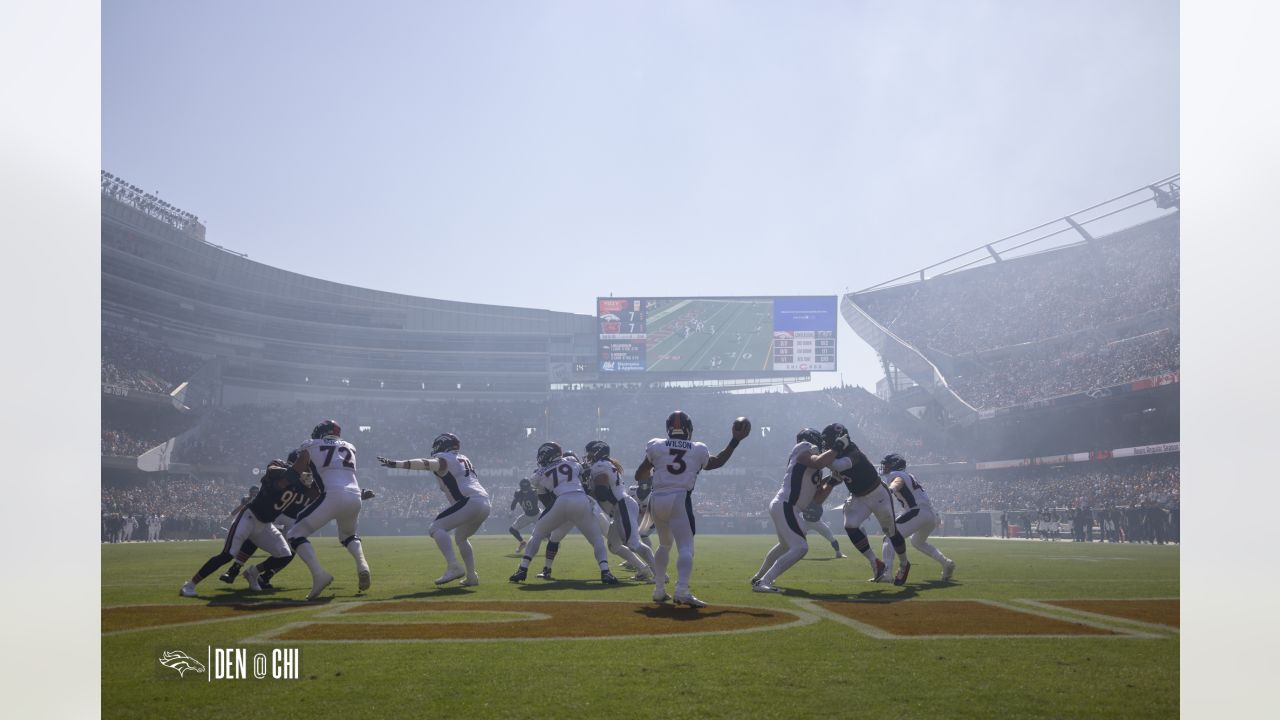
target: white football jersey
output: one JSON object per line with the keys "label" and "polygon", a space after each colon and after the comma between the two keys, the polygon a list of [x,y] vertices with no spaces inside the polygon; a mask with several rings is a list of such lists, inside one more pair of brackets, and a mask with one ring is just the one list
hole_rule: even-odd
{"label": "white football jersey", "polygon": [[318,439],[309,439],[302,444],[300,449],[308,450],[312,475],[322,491],[329,492],[340,489],[357,494],[361,492],[356,475],[356,455],[354,446],[337,436],[328,436]]}
{"label": "white football jersey", "polygon": [[621,503],[626,495],[625,489],[622,483],[622,478],[617,468],[613,463],[606,459],[597,461],[590,466],[589,473],[594,485],[594,477],[602,473],[609,478],[609,488],[616,503]]}
{"label": "white football jersey", "polygon": [[676,490],[693,491],[698,473],[704,469],[711,455],[706,445],[702,443],[672,438],[656,438],[647,442],[646,455],[653,467],[653,492]]}
{"label": "white football jersey", "polygon": [[904,471],[893,471],[886,477],[895,500],[902,509],[899,514],[914,507],[918,507],[933,512],[932,504],[924,488],[916,480],[912,474]]}
{"label": "white football jersey", "polygon": [[537,486],[554,493],[557,497],[576,492],[585,492],[581,479],[582,466],[576,458],[562,457],[538,468],[532,479]]}
{"label": "white football jersey", "polygon": [[791,504],[793,508],[800,510],[808,508],[817,492],[821,469],[807,467],[798,461],[803,453],[817,454],[820,450],[810,442],[798,442],[790,454],[781,489],[776,496],[777,500]]}
{"label": "white football jersey", "polygon": [[469,459],[464,455],[452,452],[443,452],[432,455],[443,463],[444,475],[436,475],[440,487],[446,494],[452,503],[460,502],[467,497],[482,496],[487,498],[488,494],[481,484]]}

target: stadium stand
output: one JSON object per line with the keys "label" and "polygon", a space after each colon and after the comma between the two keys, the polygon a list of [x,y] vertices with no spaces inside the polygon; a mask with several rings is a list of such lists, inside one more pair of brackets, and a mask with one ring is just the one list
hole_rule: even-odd
{"label": "stadium stand", "polygon": [[955,390],[975,408],[1000,407],[1112,385],[1179,370],[1179,216],[1175,213],[1103,238],[939,276],[920,282],[854,294],[851,299],[883,326],[920,350],[940,369]]}

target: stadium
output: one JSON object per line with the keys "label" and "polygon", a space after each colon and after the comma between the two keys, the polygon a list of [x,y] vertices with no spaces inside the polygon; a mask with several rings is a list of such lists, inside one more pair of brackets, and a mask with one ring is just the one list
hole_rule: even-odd
{"label": "stadium", "polygon": [[[307,682],[324,682],[326,702],[351,717],[388,717],[424,712],[472,717],[543,717],[568,708],[587,717],[603,713],[600,685],[582,679],[604,667],[608,693],[638,699],[658,688],[683,700],[678,717],[776,716],[838,713],[855,682],[889,690],[865,695],[859,709],[909,716],[1166,716],[1177,711],[1179,486],[1179,175],[1169,177],[894,279],[835,297],[598,298],[593,315],[459,302],[346,286],[263,264],[215,244],[199,218],[105,171],[102,175],[102,621],[104,654],[147,656],[179,649],[208,666],[180,697],[152,691],[153,681],[187,682],[187,674],[140,664],[103,666],[104,716],[216,711],[227,698],[213,650],[300,650],[300,683],[244,685],[256,708],[277,713],[306,695]],[[650,603],[651,584],[600,585],[584,538],[566,537],[553,580],[505,581],[521,560],[508,527],[520,512],[513,497],[549,440],[585,458],[587,441],[607,441],[628,482],[669,412],[684,410],[713,453],[728,442],[734,418],[750,417],[751,431],[724,467],[702,473],[690,501],[699,544],[694,582],[705,609]],[[810,535],[809,553],[765,596],[747,582],[776,535],[768,508],[800,429],[840,423],[873,464],[891,452],[904,456],[938,512],[934,544],[957,563],[954,578],[909,544],[912,572],[902,584],[867,583],[868,567],[840,520],[845,490],[832,492],[822,514],[835,539]],[[331,525],[313,536],[315,551],[337,578],[314,602],[305,567],[284,570],[269,593],[205,578],[195,597],[176,597],[183,580],[221,545],[249,488],[328,417],[359,453],[359,486],[374,493],[359,509],[359,528],[375,579],[363,593]],[[379,466],[373,458],[429,458],[433,437],[454,432],[494,505],[474,537],[479,586],[433,585],[443,562],[427,532],[451,501],[419,471]],[[836,337],[874,349],[885,372],[878,386],[795,391],[817,371],[834,369]],[[448,687],[424,682],[424,669],[445,661],[458,675]],[[783,688],[766,683],[784,657],[797,677]],[[878,555],[883,527],[872,516],[860,527]],[[653,710],[640,703],[607,710],[619,717],[650,716]],[[508,685],[517,677],[536,682],[512,705]],[[684,658],[674,674],[658,660],[675,650]],[[554,662],[566,678],[528,671]],[[905,706],[896,686],[914,689]]]}

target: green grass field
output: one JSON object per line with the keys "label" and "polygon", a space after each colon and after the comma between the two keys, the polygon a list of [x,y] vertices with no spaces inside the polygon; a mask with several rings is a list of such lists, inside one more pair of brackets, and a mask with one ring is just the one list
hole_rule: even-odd
{"label": "green grass field", "polygon": [[[430,539],[370,537],[364,545],[375,576],[372,591],[357,598],[351,557],[330,537],[315,541],[321,560],[338,578],[318,603],[302,603],[310,582],[305,566],[297,562],[276,577],[276,593],[249,593],[242,579],[232,588],[211,577],[199,585],[200,598],[180,598],[176,590],[220,544],[213,541],[102,546],[104,629],[119,627],[118,616],[132,611],[136,628],[103,633],[102,641],[103,717],[200,717],[247,712],[269,716],[302,712],[346,718],[453,717],[461,718],[632,717],[738,718],[875,716],[892,718],[1171,717],[1178,713],[1179,641],[1176,629],[1025,604],[1023,600],[1176,598],[1179,593],[1178,547],[939,539],[936,544],[959,564],[953,584],[939,583],[937,564],[913,551],[912,579],[903,587],[866,582],[869,567],[862,557],[835,560],[821,538],[811,536],[811,554],[777,582],[785,595],[752,594],[748,582],[772,541],[768,536],[699,536],[692,590],[712,607],[658,611],[650,600],[652,585],[601,586],[585,541],[575,535],[566,540],[555,565],[559,581],[511,585],[505,580],[518,564],[511,537],[475,539],[482,586],[439,590],[432,583],[444,564]],[[519,609],[494,603],[504,611],[458,610],[448,604],[461,600],[537,603],[568,601],[618,601],[618,638],[452,641],[310,642],[260,639],[290,623],[333,622],[326,627],[399,631],[413,623],[468,633],[520,626]],[[251,653],[278,646],[301,648],[301,679],[208,681],[209,673],[180,676],[157,661],[162,651],[179,649],[204,662],[207,647],[234,647],[247,640]],[[904,610],[948,628],[964,628],[964,608],[982,607],[997,613],[997,624],[931,633],[927,638],[880,637],[815,607],[858,600],[890,601],[888,605],[855,605],[892,614]],[[645,622],[702,634],[721,620],[761,618],[772,611],[801,623],[737,634],[644,636]],[[1008,636],[1010,627],[1045,621],[1044,613],[1072,621],[1070,626],[1107,636]],[[566,602],[566,626],[605,628],[580,606]],[[378,603],[397,612],[372,615],[380,625],[349,625],[355,618],[339,611],[378,610]],[[284,609],[263,612],[228,610],[231,606],[267,602]],[[995,601],[998,605],[940,602],[957,600]],[[155,606],[142,610],[110,610],[129,605]],[[187,624],[148,627],[177,619]]]}

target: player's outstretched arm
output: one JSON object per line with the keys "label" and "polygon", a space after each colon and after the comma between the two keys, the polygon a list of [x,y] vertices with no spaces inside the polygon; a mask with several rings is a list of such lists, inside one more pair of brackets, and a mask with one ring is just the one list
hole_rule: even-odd
{"label": "player's outstretched arm", "polygon": [[817,491],[812,502],[821,505],[822,505],[839,482],[829,475],[823,482]]}
{"label": "player's outstretched arm", "polygon": [[443,462],[437,458],[424,458],[405,460],[391,460],[377,455],[376,459],[383,467],[399,469],[420,470],[418,471],[427,470],[437,472],[442,468]]}
{"label": "player's outstretched arm", "polygon": [[706,470],[714,470],[727,464],[738,444],[751,433],[751,423],[746,417],[736,419],[732,426],[732,432],[731,439],[724,449],[716,455],[710,457],[705,467]]}
{"label": "player's outstretched arm", "polygon": [[811,452],[802,455],[796,460],[801,464],[810,468],[817,468],[821,469],[829,466],[838,458],[838,451],[833,448],[819,454],[815,454]]}

